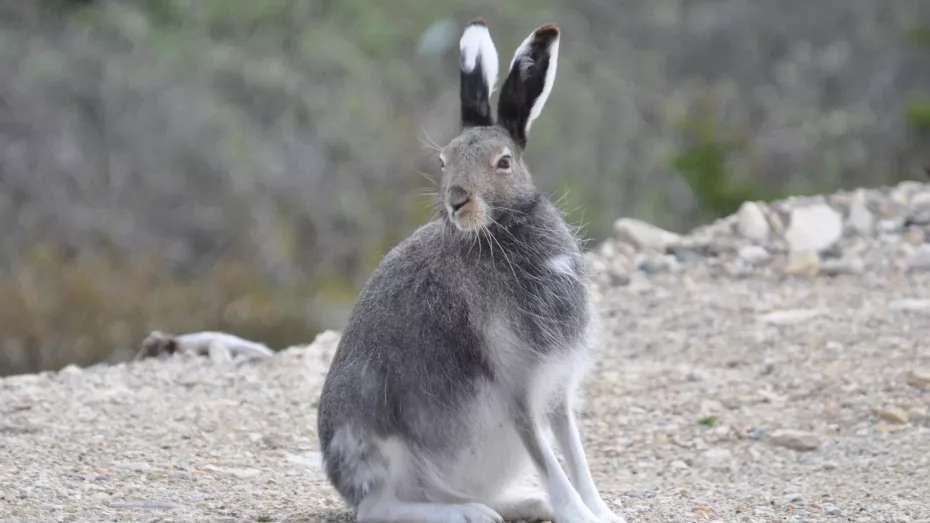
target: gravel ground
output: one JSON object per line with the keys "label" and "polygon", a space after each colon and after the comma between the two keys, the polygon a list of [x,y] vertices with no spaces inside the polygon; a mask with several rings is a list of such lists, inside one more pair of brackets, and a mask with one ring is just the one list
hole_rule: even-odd
{"label": "gravel ground", "polygon": [[[593,291],[603,313],[604,329],[598,364],[589,381],[582,428],[592,469],[608,504],[620,503],[629,523],[695,521],[799,521],[930,522],[930,272],[906,266],[926,244],[914,241],[913,222],[834,237],[816,256],[826,261],[847,258],[852,251],[864,261],[860,270],[827,274],[815,269],[796,274],[788,268],[797,256],[779,246],[780,230],[751,241],[740,237],[735,217],[693,235],[719,246],[711,259],[691,240],[689,250],[653,252],[641,245],[630,250],[628,243],[611,240],[588,257],[596,275]],[[254,362],[192,356],[3,378],[0,382],[0,521],[25,522],[347,522],[353,520],[321,473],[315,430],[315,403],[338,333],[326,332],[310,346],[287,349],[268,361]],[[749,243],[766,251],[772,262],[759,263],[760,253],[742,248]],[[916,192],[930,192],[927,186],[909,187],[902,209]],[[631,269],[616,260],[636,260]]]}

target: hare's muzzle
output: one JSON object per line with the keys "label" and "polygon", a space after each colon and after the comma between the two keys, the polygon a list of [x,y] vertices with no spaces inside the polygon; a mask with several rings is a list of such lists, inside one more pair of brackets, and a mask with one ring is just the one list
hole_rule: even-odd
{"label": "hare's muzzle", "polygon": [[451,211],[453,217],[470,199],[470,195],[468,191],[459,186],[452,186],[447,192],[446,201]]}

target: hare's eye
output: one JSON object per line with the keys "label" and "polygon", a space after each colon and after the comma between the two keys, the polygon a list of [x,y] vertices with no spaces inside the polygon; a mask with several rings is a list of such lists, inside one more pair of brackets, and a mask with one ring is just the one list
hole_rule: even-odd
{"label": "hare's eye", "polygon": [[501,170],[509,170],[511,167],[512,159],[510,155],[505,155],[498,160],[497,164],[497,168]]}
{"label": "hare's eye", "polygon": [[441,169],[444,169],[445,167],[445,163],[441,157],[439,159],[439,165]]}

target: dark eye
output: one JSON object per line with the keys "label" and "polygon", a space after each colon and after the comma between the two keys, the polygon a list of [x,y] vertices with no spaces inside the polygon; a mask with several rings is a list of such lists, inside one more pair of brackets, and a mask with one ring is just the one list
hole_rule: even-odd
{"label": "dark eye", "polygon": [[512,158],[508,155],[505,155],[498,160],[497,164],[497,168],[501,170],[509,170],[511,167]]}
{"label": "dark eye", "polygon": [[439,164],[441,169],[444,169],[445,167],[445,163],[441,157],[439,159]]}

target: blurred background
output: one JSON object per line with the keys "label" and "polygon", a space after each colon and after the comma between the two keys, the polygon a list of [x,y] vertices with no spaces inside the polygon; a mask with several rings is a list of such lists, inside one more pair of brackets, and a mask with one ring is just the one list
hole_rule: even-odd
{"label": "blurred background", "polygon": [[309,341],[322,328],[340,328],[359,288],[387,250],[432,216],[429,200],[421,195],[439,175],[431,142],[444,144],[458,132],[458,40],[465,22],[478,15],[486,18],[504,64],[533,28],[553,21],[563,29],[558,78],[546,110],[534,125],[526,158],[540,185],[594,241],[609,235],[614,218],[632,216],[681,232],[734,211],[741,202],[921,178],[930,158],[930,2],[919,0],[538,0],[391,0],[0,0],[0,375],[131,358],[148,331],[223,330],[279,348]]}

